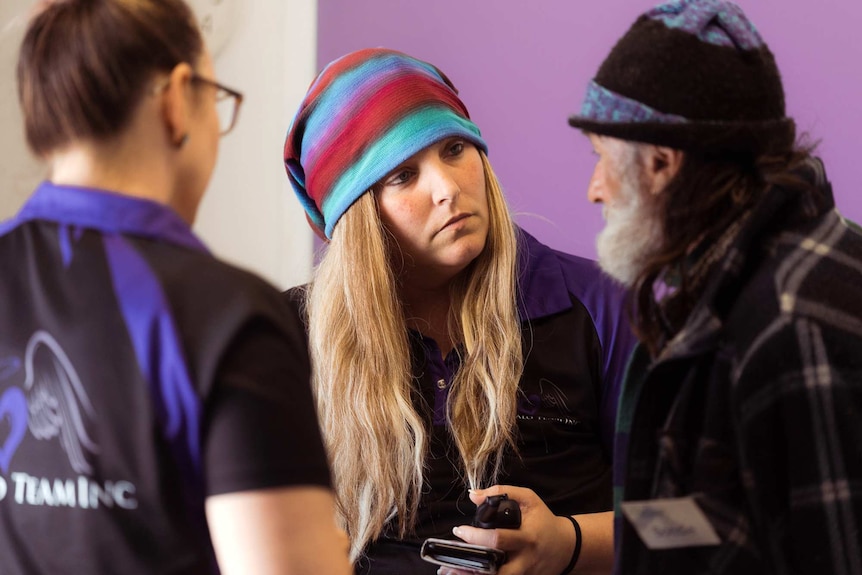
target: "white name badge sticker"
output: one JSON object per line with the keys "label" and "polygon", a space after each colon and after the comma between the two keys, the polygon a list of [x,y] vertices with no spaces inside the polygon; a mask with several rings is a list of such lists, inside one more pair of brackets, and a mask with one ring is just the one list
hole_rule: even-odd
{"label": "white name badge sticker", "polygon": [[719,545],[720,539],[702,511],[692,497],[622,502],[622,512],[635,528],[644,544],[650,549],[667,549],[698,546]]}

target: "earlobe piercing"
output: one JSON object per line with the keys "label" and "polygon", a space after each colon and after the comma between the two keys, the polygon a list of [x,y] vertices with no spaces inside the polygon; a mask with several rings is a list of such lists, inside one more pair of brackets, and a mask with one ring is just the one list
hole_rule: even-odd
{"label": "earlobe piercing", "polygon": [[180,140],[176,143],[177,148],[181,148],[185,146],[189,139],[189,135],[190,134],[186,133],[181,136]]}

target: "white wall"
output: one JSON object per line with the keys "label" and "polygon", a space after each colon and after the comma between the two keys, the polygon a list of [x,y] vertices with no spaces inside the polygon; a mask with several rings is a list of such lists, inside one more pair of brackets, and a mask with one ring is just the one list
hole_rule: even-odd
{"label": "white wall", "polygon": [[0,174],[0,220],[10,217],[17,211],[33,188],[43,177],[44,169],[29,153],[24,143],[23,128],[15,80],[15,67],[17,60],[18,50],[24,31],[26,13],[31,2],[30,0],[0,0],[0,103]]}
{"label": "white wall", "polygon": [[[288,185],[283,166],[281,151],[288,124],[315,73],[316,0],[236,0],[237,18],[228,41],[215,57],[216,73],[220,81],[243,92],[245,99],[237,126],[221,143],[219,160],[208,191],[199,212],[195,230],[216,254],[236,265],[255,271],[282,289],[309,279],[312,257],[312,235],[299,205]],[[1,0],[0,6],[0,111],[0,220],[12,216],[42,176],[43,168],[28,155],[24,144],[14,79],[14,67],[23,30],[22,20],[33,0]]]}
{"label": "white wall", "polygon": [[312,262],[312,234],[299,203],[290,189],[283,165],[282,152],[284,140],[289,123],[316,72],[316,0],[239,0],[239,16],[236,29],[223,49],[216,54],[216,73],[220,81],[243,92],[245,97],[237,127],[221,141],[220,156],[211,185],[200,209],[195,229],[218,255],[237,265],[254,270],[282,288],[308,281]]}

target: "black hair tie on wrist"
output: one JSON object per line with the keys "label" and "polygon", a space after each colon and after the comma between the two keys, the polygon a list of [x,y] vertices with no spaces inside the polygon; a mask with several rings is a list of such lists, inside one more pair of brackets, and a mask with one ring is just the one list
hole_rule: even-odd
{"label": "black hair tie on wrist", "polygon": [[574,527],[576,538],[575,546],[570,560],[566,567],[562,571],[561,575],[566,575],[573,570],[578,560],[581,548],[582,540],[582,535],[580,525],[574,517],[566,515],[565,518],[571,521]]}

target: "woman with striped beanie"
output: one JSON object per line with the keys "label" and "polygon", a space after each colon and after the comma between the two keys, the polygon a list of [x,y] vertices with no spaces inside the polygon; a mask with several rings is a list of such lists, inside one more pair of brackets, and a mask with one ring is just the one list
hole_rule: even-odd
{"label": "woman with striped beanie", "polygon": [[[611,501],[610,452],[619,380],[633,340],[622,315],[622,297],[590,261],[553,251],[515,226],[486,155],[487,146],[450,80],[434,66],[389,49],[370,49],[353,52],[329,64],[313,82],[290,127],[283,152],[288,178],[312,226],[328,243],[310,285],[288,291],[288,300],[306,313],[315,395],[334,474],[340,519],[350,537],[357,573],[433,573],[437,567],[419,560],[418,545],[425,538],[461,535],[508,551],[508,569],[568,574],[582,549],[580,564],[607,565],[611,555]],[[521,528],[482,530],[469,526],[476,508],[488,496],[503,493],[521,504]]]}

